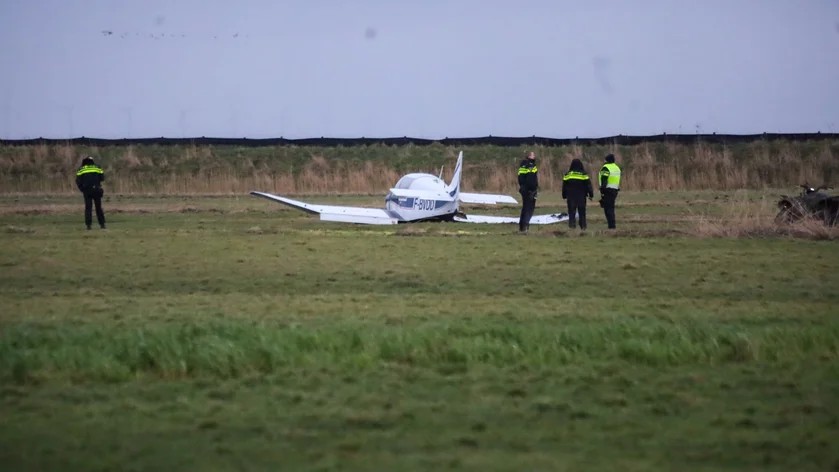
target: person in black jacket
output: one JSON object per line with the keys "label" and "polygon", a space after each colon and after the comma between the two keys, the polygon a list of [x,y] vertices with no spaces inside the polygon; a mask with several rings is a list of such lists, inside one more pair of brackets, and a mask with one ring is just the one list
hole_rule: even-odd
{"label": "person in black jacket", "polygon": [[519,231],[526,234],[529,229],[530,220],[533,214],[535,207],[538,189],[538,179],[535,153],[531,151],[526,158],[521,161],[518,170],[518,177],[519,191],[522,197],[522,207],[519,222]]}
{"label": "person in black jacket", "polygon": [[85,223],[88,230],[91,230],[92,218],[92,208],[95,204],[97,218],[100,228],[105,229],[105,217],[101,202],[104,192],[102,188],[102,183],[105,179],[103,170],[94,161],[92,157],[88,156],[82,160],[82,164],[76,173],[76,185],[83,195],[85,204]]}
{"label": "person in black jacket", "polygon": [[562,190],[562,199],[566,198],[569,218],[568,223],[570,228],[575,228],[577,224],[577,213],[579,213],[579,226],[581,230],[586,230],[587,226],[586,215],[586,196],[589,200],[593,199],[593,187],[589,175],[585,172],[584,167],[580,159],[573,159],[570,165],[569,170],[563,177]]}

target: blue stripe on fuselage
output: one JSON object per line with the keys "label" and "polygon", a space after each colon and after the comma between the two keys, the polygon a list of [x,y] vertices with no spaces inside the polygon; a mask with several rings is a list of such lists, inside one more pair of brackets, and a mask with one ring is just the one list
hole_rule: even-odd
{"label": "blue stripe on fuselage", "polygon": [[400,208],[420,210],[432,210],[444,207],[447,204],[452,202],[445,200],[422,199],[414,197],[402,197],[398,198],[391,198],[387,200],[396,203]]}

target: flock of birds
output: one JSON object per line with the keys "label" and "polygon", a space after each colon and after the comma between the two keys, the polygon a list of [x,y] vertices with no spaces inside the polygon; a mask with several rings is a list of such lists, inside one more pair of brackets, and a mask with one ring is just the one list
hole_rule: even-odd
{"label": "flock of birds", "polygon": [[146,38],[158,40],[163,39],[170,39],[193,38],[199,35],[200,39],[247,38],[250,36],[246,35],[242,35],[238,32],[227,35],[211,34],[213,35],[201,35],[178,33],[156,33],[124,32],[115,32],[111,30],[102,30],[101,34],[106,37],[110,37],[113,36],[125,39],[126,38]]}

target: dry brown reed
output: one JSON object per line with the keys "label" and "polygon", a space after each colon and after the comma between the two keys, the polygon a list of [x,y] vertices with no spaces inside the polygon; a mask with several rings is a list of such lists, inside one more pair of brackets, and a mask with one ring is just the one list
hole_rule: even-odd
{"label": "dry brown reed", "polygon": [[[291,146],[258,148],[197,146],[127,146],[110,148],[35,145],[0,147],[0,194],[74,194],[73,176],[81,155],[103,156],[108,191],[120,194],[239,194],[255,189],[290,194],[379,194],[385,192],[406,171],[418,171],[436,155],[445,156],[445,178],[450,176],[455,148],[389,147],[332,150]],[[605,153],[614,153],[624,172],[622,187],[628,190],[722,190],[793,187],[804,182],[819,185],[839,176],[839,142],[826,140],[809,142],[762,141],[733,145],[702,143],[647,143],[631,146],[584,146],[532,147],[539,157],[540,183],[543,190],[555,192],[561,188],[561,179],[573,158],[580,158],[595,181]],[[507,193],[516,192],[515,168],[522,153],[502,147],[465,147],[464,189]]]}
{"label": "dry brown reed", "polygon": [[759,200],[750,200],[744,194],[736,197],[723,208],[722,214],[717,216],[701,215],[695,220],[695,224],[690,233],[699,237],[715,237],[730,238],[782,236],[788,236],[798,238],[820,240],[839,240],[839,226],[826,226],[823,221],[811,218],[788,224],[780,224],[775,221],[777,210],[775,202],[764,198]]}

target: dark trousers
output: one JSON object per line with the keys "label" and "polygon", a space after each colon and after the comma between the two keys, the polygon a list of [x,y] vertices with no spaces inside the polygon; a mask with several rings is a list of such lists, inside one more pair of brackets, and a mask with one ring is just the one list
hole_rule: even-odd
{"label": "dark trousers", "polygon": [[619,190],[606,188],[601,193],[601,206],[603,207],[605,216],[607,221],[607,225],[609,229],[616,229],[615,204]]}
{"label": "dark trousers", "polygon": [[91,189],[83,192],[85,205],[85,223],[88,228],[90,228],[92,223],[92,210],[94,205],[95,205],[97,220],[100,227],[105,228],[105,219],[101,201],[104,191],[100,188],[98,189]]}
{"label": "dark trousers", "polygon": [[569,218],[568,222],[569,228],[576,228],[577,222],[577,213],[579,213],[579,227],[584,230],[587,228],[586,213],[586,196],[580,197],[569,197],[567,200],[567,205]]}
{"label": "dark trousers", "polygon": [[519,223],[519,230],[523,232],[529,229],[530,220],[535,210],[536,200],[535,192],[521,192],[522,198],[522,206]]}

